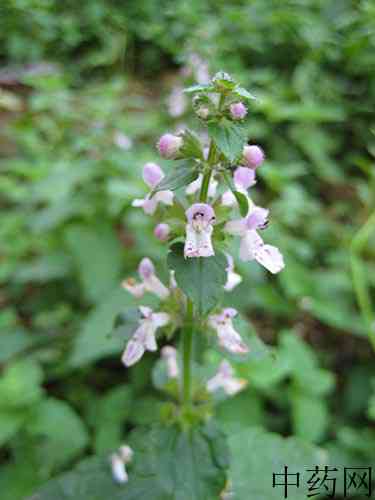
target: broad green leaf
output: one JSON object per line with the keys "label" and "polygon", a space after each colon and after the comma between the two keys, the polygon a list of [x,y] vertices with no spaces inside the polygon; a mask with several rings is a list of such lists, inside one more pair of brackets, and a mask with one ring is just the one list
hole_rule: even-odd
{"label": "broad green leaf", "polygon": [[13,356],[18,354],[32,345],[35,340],[35,337],[23,329],[15,327],[16,328],[12,328],[3,330],[0,337],[1,339],[2,348],[0,354],[0,363],[3,363],[7,361]]}
{"label": "broad green leaf", "polygon": [[88,443],[89,436],[82,420],[69,404],[64,401],[52,398],[49,398],[38,405],[30,415],[28,419],[26,428],[29,434],[39,440],[37,447],[35,449],[39,463],[41,463],[45,469],[52,470],[57,467],[64,465],[74,458],[85,448]]}
{"label": "broad green leaf", "polygon": [[206,313],[214,307],[220,299],[224,292],[224,286],[226,282],[226,269],[227,265],[225,256],[218,251],[215,256],[204,258],[184,258],[182,244],[177,243],[172,246],[168,255],[168,264],[169,268],[175,271],[175,277],[178,285],[188,296],[193,302],[196,308],[202,313]]}
{"label": "broad green leaf", "polygon": [[30,359],[24,359],[13,363],[6,369],[0,381],[0,412],[2,409],[9,410],[27,407],[39,401],[44,393],[41,385],[43,377],[43,373],[39,365],[34,361]]}
{"label": "broad green leaf", "polygon": [[329,421],[329,414],[326,401],[322,398],[320,398],[315,395],[305,394],[299,389],[293,387],[290,392],[290,396],[292,408],[292,417],[294,432],[295,435],[300,438],[313,443],[321,441],[327,429]]}
{"label": "broad green leaf", "polygon": [[157,186],[153,191],[152,194],[162,190],[169,190],[174,191],[182,187],[186,186],[192,182],[197,178],[199,174],[193,164],[186,162],[180,163],[169,171],[166,176]]}
{"label": "broad green leaf", "polygon": [[230,437],[229,442],[231,453],[231,477],[235,500],[249,499],[264,500],[279,500],[285,496],[283,487],[272,487],[273,473],[280,474],[284,472],[284,466],[288,465],[288,473],[301,473],[300,488],[290,486],[288,490],[288,500],[300,500],[306,496],[307,492],[306,482],[311,475],[306,469],[311,469],[318,465],[327,465],[328,454],[320,449],[295,438],[286,439],[277,435],[256,428],[243,431]]}
{"label": "broad green leaf", "polygon": [[220,91],[225,91],[232,90],[235,88],[236,84],[234,80],[229,74],[224,72],[225,71],[220,71],[216,73],[212,79],[212,81],[215,87]]}
{"label": "broad green leaf", "polygon": [[4,410],[0,410],[0,446],[3,446],[20,428],[23,424],[26,418],[27,418],[27,414],[19,410],[10,411]]}
{"label": "broad green leaf", "polygon": [[134,451],[134,459],[128,467],[129,483],[119,486],[112,480],[108,459],[92,458],[83,462],[73,471],[53,479],[32,496],[28,500],[103,500],[108,498],[115,500],[217,500],[225,485],[228,460],[226,443],[221,433],[215,429],[208,427],[182,432],[176,427],[166,428],[159,426],[149,429],[138,429],[129,437],[129,443]]}
{"label": "broad green leaf", "polygon": [[75,226],[68,228],[65,234],[67,245],[72,254],[85,296],[90,301],[95,303],[106,297],[120,281],[124,256],[124,252],[116,235],[114,229],[111,225],[100,223],[94,227],[82,226]]}
{"label": "broad green leaf", "polygon": [[219,425],[225,431],[227,435],[233,435],[233,434],[253,426],[263,426],[265,421],[265,412],[263,408],[263,403],[260,397],[250,388],[233,397],[228,398],[219,404],[216,409],[216,415]]}
{"label": "broad green leaf", "polygon": [[247,141],[245,133],[242,127],[238,124],[236,124],[226,119],[222,119],[218,124],[213,122],[208,124],[208,130],[209,134],[214,141],[220,152],[231,162],[233,162],[241,155],[243,148]]}
{"label": "broad green leaf", "polygon": [[119,287],[117,287],[104,302],[97,306],[88,316],[84,322],[80,331],[74,340],[73,348],[70,360],[70,365],[74,367],[82,366],[101,358],[121,351],[124,347],[124,340],[109,335],[112,330],[115,317],[128,305],[134,305],[132,297],[126,291]]}

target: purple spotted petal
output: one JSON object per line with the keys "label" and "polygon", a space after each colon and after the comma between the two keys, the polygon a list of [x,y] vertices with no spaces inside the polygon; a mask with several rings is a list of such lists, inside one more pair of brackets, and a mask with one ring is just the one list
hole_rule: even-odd
{"label": "purple spotted petal", "polygon": [[259,207],[255,207],[254,209],[247,218],[246,221],[247,228],[250,230],[254,230],[263,228],[267,223],[268,216],[269,214],[269,210]]}
{"label": "purple spotted petal", "polygon": [[209,204],[201,203],[195,203],[189,207],[189,209],[185,212],[188,222],[190,223],[194,220],[196,216],[200,215],[204,221],[208,223],[212,223],[215,219],[215,213],[213,209]]}

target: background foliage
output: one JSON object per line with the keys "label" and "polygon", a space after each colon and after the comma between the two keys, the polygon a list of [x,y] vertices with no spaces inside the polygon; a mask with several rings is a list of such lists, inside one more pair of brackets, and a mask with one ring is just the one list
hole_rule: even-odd
{"label": "background foliage", "polygon": [[[232,400],[219,403],[220,426],[232,435],[233,478],[243,478],[245,470],[253,470],[251,443],[260,443],[265,463],[281,448],[293,447],[279,435],[303,440],[307,456],[314,456],[317,444],[335,466],[374,462],[375,375],[369,332],[371,327],[375,281],[375,232],[370,224],[355,245],[353,239],[375,209],[374,137],[375,65],[375,6],[371,0],[317,0],[165,1],[121,2],[82,0],[80,4],[50,0],[5,0],[0,7],[0,123],[0,277],[1,331],[0,432],[1,454],[0,487],[3,500],[23,499],[55,473],[64,471],[92,452],[106,454],[120,444],[134,426],[156,421],[163,396],[150,382],[154,358],[150,355],[139,365],[125,372],[118,357],[123,343],[108,336],[114,316],[133,300],[118,287],[122,277],[133,274],[139,259],[147,254],[157,261],[166,255],[163,246],[155,241],[149,220],[138,211],[129,209],[132,199],[142,193],[141,168],[144,162],[155,158],[154,143],[161,132],[191,121],[189,108],[178,118],[168,115],[165,105],[172,90],[195,79],[181,67],[196,69],[191,53],[209,61],[211,75],[221,68],[231,73],[260,99],[251,110],[251,139],[264,147],[268,158],[254,191],[257,204],[272,207],[271,239],[286,255],[286,269],[276,278],[268,277],[259,266],[238,266],[246,279],[227,300],[243,311],[275,355],[255,357],[238,366],[238,372],[249,380],[249,389]],[[238,499],[253,489],[251,473],[245,484],[238,482]],[[207,353],[207,366],[216,365],[215,353]],[[267,485],[266,471],[258,470],[256,474]],[[238,450],[247,457],[238,464]],[[250,444],[243,449],[244,436]],[[357,306],[356,290],[362,309]]]}

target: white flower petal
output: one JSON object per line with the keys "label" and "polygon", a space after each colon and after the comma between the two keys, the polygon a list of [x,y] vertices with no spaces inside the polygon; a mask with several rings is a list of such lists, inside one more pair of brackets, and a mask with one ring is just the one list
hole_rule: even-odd
{"label": "white flower petal", "polygon": [[232,191],[231,190],[227,190],[229,191],[226,191],[222,194],[221,203],[224,206],[232,207],[236,205],[236,199]]}
{"label": "white flower petal", "polygon": [[162,203],[169,206],[173,205],[174,194],[172,191],[168,190],[163,190],[165,191],[160,191],[155,194],[153,198],[156,202],[157,203]]}
{"label": "white flower petal", "polygon": [[208,226],[204,229],[200,231],[194,229],[192,225],[188,224],[186,227],[186,237],[184,251],[184,256],[189,258],[198,257],[207,257],[215,255],[215,253],[212,244],[211,237],[213,230],[212,226]]}
{"label": "white flower petal", "polygon": [[168,324],[170,320],[170,315],[166,313],[162,312],[158,313],[153,313],[152,317],[152,321],[156,328],[162,327]]}
{"label": "white flower petal", "polygon": [[243,236],[246,234],[247,228],[246,223],[246,219],[242,219],[234,220],[230,221],[225,224],[224,231],[225,231],[233,235]]}
{"label": "white flower petal", "polygon": [[115,481],[121,484],[125,483],[128,481],[128,477],[124,463],[120,456],[116,453],[114,453],[113,455],[112,453],[110,460],[111,462],[112,474]]}
{"label": "white flower petal", "polygon": [[254,260],[255,256],[254,257],[254,252],[263,245],[263,241],[261,237],[257,233],[255,230],[247,230],[241,240],[240,247],[240,251],[239,256],[242,261],[249,261]]}
{"label": "white flower petal", "polygon": [[132,295],[136,298],[140,298],[144,295],[145,291],[145,287],[143,283],[139,283],[134,280],[134,279],[130,278],[128,279],[123,281],[121,285],[126,290]]}
{"label": "white flower petal", "polygon": [[170,292],[168,288],[163,284],[155,274],[152,274],[152,275],[145,279],[144,280],[144,286],[146,291],[153,293],[158,296],[162,300],[167,298],[170,294]]}
{"label": "white flower petal", "polygon": [[272,273],[275,274],[281,271],[285,266],[283,257],[279,250],[275,247],[271,245],[263,245],[254,250],[254,257],[258,263],[259,263]]}
{"label": "white flower petal", "polygon": [[122,361],[125,366],[129,367],[133,365],[141,359],[145,351],[143,344],[135,339],[130,339],[127,344],[126,348],[122,356]]}

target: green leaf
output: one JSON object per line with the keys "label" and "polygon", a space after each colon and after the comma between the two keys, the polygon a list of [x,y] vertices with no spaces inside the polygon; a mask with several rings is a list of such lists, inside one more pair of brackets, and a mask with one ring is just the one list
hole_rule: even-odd
{"label": "green leaf", "polygon": [[212,79],[212,81],[216,89],[220,91],[232,90],[235,88],[236,84],[233,78],[228,74],[223,71],[220,71],[216,73]]}
{"label": "green leaf", "polygon": [[19,411],[8,411],[0,410],[0,446],[2,446],[18,431],[25,421],[26,415]]}
{"label": "green leaf", "polygon": [[186,88],[184,90],[185,93],[206,92],[211,92],[215,90],[214,86],[210,84],[197,84]]}
{"label": "green leaf", "polygon": [[235,499],[278,500],[284,497],[283,487],[277,487],[273,488],[272,483],[273,473],[279,474],[284,472],[284,466],[288,465],[290,473],[301,473],[300,489],[290,486],[288,490],[288,500],[301,500],[308,492],[306,482],[312,474],[305,470],[320,465],[328,464],[328,455],[322,450],[295,438],[285,439],[275,434],[269,433],[259,429],[249,429],[232,436],[229,440],[232,460],[231,465],[231,476]]}
{"label": "green leaf", "polygon": [[182,187],[186,186],[192,182],[198,177],[199,173],[196,168],[187,162],[180,162],[178,165],[168,172],[166,176],[156,187],[151,194],[152,195],[159,191],[164,190],[169,190],[174,191]]}
{"label": "green leaf", "polygon": [[92,311],[84,322],[80,331],[74,340],[73,348],[70,360],[70,366],[75,367],[84,365],[104,357],[120,352],[124,345],[124,340],[117,338],[110,338],[109,334],[112,330],[115,317],[119,313],[128,305],[133,305],[133,298],[121,288],[117,287],[104,302],[99,305]]}
{"label": "green leaf", "polygon": [[185,158],[190,158],[203,160],[204,158],[201,142],[200,141],[196,134],[188,129],[185,129],[183,133],[183,145],[181,149],[182,156]]}
{"label": "green leaf", "polygon": [[233,93],[237,95],[239,97],[248,101],[257,100],[257,98],[245,89],[242,87],[236,87],[233,91]]}
{"label": "green leaf", "polygon": [[220,122],[216,123],[213,122],[208,124],[208,130],[209,134],[215,142],[217,147],[220,151],[230,162],[234,162],[242,153],[243,148],[247,141],[246,135],[242,126],[234,123],[226,119],[222,119]]}
{"label": "green leaf", "polygon": [[294,434],[299,437],[313,443],[318,442],[324,437],[329,421],[329,414],[326,401],[322,398],[305,394],[297,388],[293,387],[290,394],[292,406],[292,417],[294,430]]}
{"label": "green leaf", "polygon": [[38,462],[43,464],[44,468],[51,470],[60,466],[64,465],[74,458],[85,448],[88,443],[88,433],[81,419],[67,402],[51,398],[44,401],[34,409],[29,418],[27,424],[27,430],[31,436],[37,437],[39,441],[35,448],[35,452],[38,456]]}
{"label": "green leaf", "polygon": [[123,427],[128,418],[132,408],[133,396],[132,388],[129,386],[120,385],[108,391],[99,401],[96,398],[91,401],[89,420],[92,424],[95,430],[94,445],[95,449],[98,454],[109,452],[119,447],[122,443],[123,431]]}
{"label": "green leaf", "polygon": [[168,256],[168,264],[169,268],[175,271],[175,276],[178,286],[184,291],[201,313],[207,313],[217,304],[224,292],[224,286],[226,282],[226,269],[227,265],[225,256],[221,252],[217,252],[215,256],[204,258],[191,258],[185,259],[183,252],[183,244],[177,243],[170,248]]}
{"label": "green leaf", "polygon": [[120,281],[122,269],[124,254],[123,250],[113,228],[108,224],[99,224],[94,227],[80,226],[74,226],[67,229],[65,234],[68,247],[71,252],[76,264],[77,271],[82,285],[83,291],[87,299],[95,303],[106,297]]}
{"label": "green leaf", "polygon": [[217,500],[225,484],[228,461],[226,444],[222,434],[214,428],[207,426],[201,429],[193,429],[182,433],[179,428],[156,426],[150,429],[138,429],[130,435],[129,443],[134,451],[134,459],[128,467],[129,482],[122,486],[116,484],[112,478],[108,459],[92,458],[83,462],[71,472],[62,475],[48,483],[28,500],[103,500],[109,498],[113,500]]}
{"label": "green leaf", "polygon": [[14,363],[7,368],[0,381],[0,409],[10,409],[23,408],[31,405],[39,401],[44,393],[41,387],[43,377],[43,373],[39,365],[34,361],[30,359],[25,359]]}

